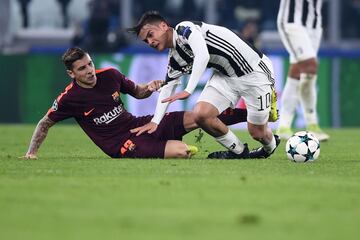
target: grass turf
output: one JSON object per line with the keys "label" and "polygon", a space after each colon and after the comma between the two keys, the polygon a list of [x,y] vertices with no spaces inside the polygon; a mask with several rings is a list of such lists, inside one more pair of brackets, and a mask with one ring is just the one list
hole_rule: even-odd
{"label": "grass turf", "polygon": [[[270,160],[205,160],[207,153],[221,148],[207,135],[202,139],[201,152],[191,160],[113,160],[104,155],[85,135],[80,128],[70,125],[60,125],[52,128],[39,153],[39,160],[26,161],[18,159],[26,150],[35,125],[0,125],[0,239],[7,239],[152,239],[277,239],[358,239],[360,218],[360,129],[350,129],[328,130],[331,136],[331,141],[321,144],[321,156],[316,162],[308,164],[298,164],[288,161],[284,152],[284,141]],[[239,136],[249,142],[251,148],[259,144],[250,141],[247,132],[236,132]],[[187,143],[194,143],[197,131],[184,137]]]}

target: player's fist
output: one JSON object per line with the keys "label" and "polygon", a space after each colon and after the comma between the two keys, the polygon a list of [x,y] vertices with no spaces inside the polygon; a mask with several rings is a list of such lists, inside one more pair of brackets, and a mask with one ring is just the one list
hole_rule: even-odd
{"label": "player's fist", "polygon": [[152,81],[147,84],[148,88],[149,91],[153,92],[159,90],[165,82],[166,81],[160,80],[154,80]]}

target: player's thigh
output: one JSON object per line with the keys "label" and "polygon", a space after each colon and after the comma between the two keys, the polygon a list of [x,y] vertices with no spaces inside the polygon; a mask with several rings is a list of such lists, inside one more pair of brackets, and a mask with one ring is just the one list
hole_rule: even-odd
{"label": "player's thigh", "polygon": [[143,134],[139,136],[133,135],[123,142],[120,148],[120,158],[164,158],[165,149],[166,145],[166,141],[157,139],[153,136],[149,134]]}
{"label": "player's thigh", "polygon": [[312,45],[316,54],[317,54],[318,51],[320,47],[322,36],[323,30],[321,29],[311,29],[313,30],[309,30],[309,34],[311,39]]}
{"label": "player's thigh", "polygon": [[185,128],[184,123],[184,118],[185,112],[183,111],[175,111],[177,112],[172,112],[166,113],[159,125],[156,132],[153,134],[157,139],[162,140],[181,140],[183,135],[184,135],[188,132]]}
{"label": "player's thigh", "polygon": [[290,62],[293,63],[316,57],[318,51],[314,47],[313,41],[307,29],[301,26],[293,24],[285,24],[282,29],[279,29],[280,36],[282,41],[290,56]]}
{"label": "player's thigh", "polygon": [[237,91],[234,90],[229,84],[230,79],[218,73],[214,73],[207,83],[199,97],[197,102],[206,102],[212,105],[218,110],[219,114],[229,107],[235,108],[236,105],[240,97]]}
{"label": "player's thigh", "polygon": [[250,86],[242,92],[242,96],[245,102],[247,109],[247,121],[255,125],[263,125],[267,123],[269,115],[271,104],[271,96],[272,92],[270,84],[263,84],[256,86]]}

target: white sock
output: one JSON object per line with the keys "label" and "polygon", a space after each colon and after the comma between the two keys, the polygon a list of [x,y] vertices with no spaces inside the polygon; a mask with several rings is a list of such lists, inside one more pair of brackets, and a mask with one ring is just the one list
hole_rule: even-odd
{"label": "white sock", "polygon": [[300,99],[302,108],[304,113],[304,117],[306,121],[307,124],[317,124],[318,122],[316,107],[317,100],[317,96],[316,85],[317,75],[311,74],[307,74],[303,73],[301,74],[300,75]]}
{"label": "white sock", "polygon": [[276,141],[274,136],[273,135],[271,142],[268,144],[263,144],[264,149],[267,153],[271,153],[276,147]]}
{"label": "white sock", "polygon": [[281,106],[279,123],[279,127],[290,128],[292,123],[299,98],[299,87],[300,81],[296,79],[289,77],[288,77],[283,91],[282,93],[281,102],[282,106]]}
{"label": "white sock", "polygon": [[215,138],[219,143],[228,149],[237,154],[241,154],[242,153],[244,149],[244,145],[243,144],[230,129],[229,130],[225,135],[218,137]]}

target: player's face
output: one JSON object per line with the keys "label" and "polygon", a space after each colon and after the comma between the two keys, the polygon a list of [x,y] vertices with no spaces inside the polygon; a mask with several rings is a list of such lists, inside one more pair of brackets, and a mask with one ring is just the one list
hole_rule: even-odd
{"label": "player's face", "polygon": [[159,51],[163,51],[163,50],[172,46],[172,34],[170,30],[170,27],[164,22],[159,22],[161,23],[148,24],[144,25],[141,29],[139,33],[139,38],[151,47],[154,48]]}
{"label": "player's face", "polygon": [[72,64],[72,70],[68,70],[67,72],[71,78],[75,79],[78,84],[82,87],[87,88],[91,88],[95,86],[97,81],[96,75],[95,72],[95,68],[93,62],[91,58],[87,53],[84,57],[76,61]]}

